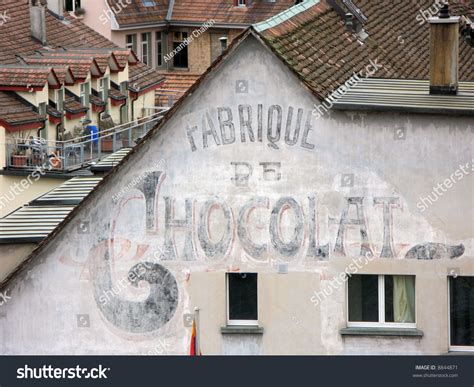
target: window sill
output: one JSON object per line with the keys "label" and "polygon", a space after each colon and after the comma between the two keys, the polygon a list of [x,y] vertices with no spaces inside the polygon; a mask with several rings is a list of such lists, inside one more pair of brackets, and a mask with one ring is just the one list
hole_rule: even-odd
{"label": "window sill", "polygon": [[341,329],[340,334],[343,336],[400,336],[419,337],[423,337],[423,332],[415,328],[376,328],[354,327],[350,327]]}
{"label": "window sill", "polygon": [[221,334],[263,334],[264,330],[264,328],[263,327],[255,326],[225,326],[221,327]]}

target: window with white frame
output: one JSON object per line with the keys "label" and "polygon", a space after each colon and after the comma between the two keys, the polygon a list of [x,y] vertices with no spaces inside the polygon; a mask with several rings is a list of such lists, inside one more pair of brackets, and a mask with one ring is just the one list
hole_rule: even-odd
{"label": "window with white frame", "polygon": [[104,92],[104,78],[100,78],[98,84],[98,92],[101,99],[104,100],[105,97]]}
{"label": "window with white frame", "polygon": [[149,64],[150,58],[151,45],[150,44],[151,38],[151,34],[149,33],[142,33],[141,35],[142,41],[141,39],[142,57],[142,62],[147,65]]}
{"label": "window with white frame", "polygon": [[80,83],[80,98],[81,104],[85,106],[86,104],[86,90],[87,92],[86,84],[82,83],[81,85]]}
{"label": "window with white frame", "polygon": [[57,111],[58,109],[61,113],[63,111],[64,97],[64,88],[62,87],[59,89],[55,90],[55,100]]}
{"label": "window with white frame", "polygon": [[126,35],[126,48],[130,50],[133,50],[136,54],[137,50],[137,35],[135,34],[129,34],[131,35]]}
{"label": "window with white frame", "polygon": [[376,327],[381,326],[399,328],[416,328],[415,291],[415,276],[401,275],[351,275],[348,280],[348,294],[347,298],[348,312],[348,327]]}
{"label": "window with white frame", "polygon": [[227,325],[258,325],[258,292],[257,273],[227,273]]}

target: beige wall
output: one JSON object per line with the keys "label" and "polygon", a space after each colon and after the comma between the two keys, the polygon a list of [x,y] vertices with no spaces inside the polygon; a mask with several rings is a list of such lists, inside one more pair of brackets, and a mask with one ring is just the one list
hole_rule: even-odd
{"label": "beige wall", "polygon": [[18,176],[14,176],[0,175],[0,218],[5,216],[11,212],[26,204],[44,194],[63,183],[65,180],[42,177],[38,180],[31,176]]}
{"label": "beige wall", "polygon": [[24,261],[34,249],[38,245],[34,244],[19,244],[17,245],[0,245],[0,255],[1,259],[0,270],[0,282],[2,282]]}

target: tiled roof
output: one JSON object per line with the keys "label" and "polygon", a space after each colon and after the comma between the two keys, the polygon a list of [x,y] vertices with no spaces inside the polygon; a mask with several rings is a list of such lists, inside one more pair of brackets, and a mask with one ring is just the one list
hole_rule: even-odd
{"label": "tiled roof", "polygon": [[[67,14],[62,21],[47,11],[46,24],[48,47],[54,49],[64,47],[70,48],[103,49],[107,48],[112,49],[121,67],[125,67],[127,63],[134,64],[137,57],[128,50],[117,47],[110,41],[84,24],[79,20]],[[27,1],[9,0],[0,0],[0,9],[10,17],[1,27],[0,52],[0,64],[18,64],[18,55],[31,58],[38,51],[44,49],[43,45],[32,37],[31,32],[29,6]],[[158,76],[158,72],[150,71],[141,75],[135,71],[135,84],[149,84],[154,82]],[[52,67],[56,69],[63,66],[64,60]],[[86,71],[85,67],[80,69],[76,68],[76,72],[78,71],[82,74]],[[142,68],[151,69],[144,64]]]}
{"label": "tiled roof", "polygon": [[[31,34],[29,7],[27,1],[9,0],[1,0],[1,10],[9,16],[8,22],[3,24],[1,28],[0,51],[0,63],[18,63],[16,56],[19,54],[23,56],[34,55],[36,50],[40,50],[44,48],[41,43],[33,38]],[[55,48],[62,46],[77,47],[85,46],[96,47],[113,47],[112,43],[101,35],[83,24],[81,21],[70,16],[66,16],[65,20],[61,20],[47,12],[46,22],[47,40],[49,46]]]}
{"label": "tiled roof", "polygon": [[47,105],[47,114],[57,118],[61,118],[62,116],[62,112],[61,112],[54,107],[50,105]]}
{"label": "tiled roof", "polygon": [[27,64],[36,65],[52,66],[54,67],[58,66],[62,67],[67,66],[71,69],[75,79],[85,79],[91,71],[93,65],[97,65],[93,57],[70,57],[66,56],[62,57],[56,56],[49,56],[35,55],[37,56],[23,57],[23,59]]}
{"label": "tiled roof", "polygon": [[129,72],[129,88],[134,92],[138,92],[142,91],[159,84],[164,81],[164,77],[158,72],[150,68],[142,63],[140,63],[135,66],[130,67]]}
{"label": "tiled roof", "polygon": [[[410,0],[398,0],[389,6],[370,0],[360,0],[354,1],[368,19],[364,27],[369,36],[362,44],[356,35],[348,32],[340,15],[326,4],[317,0],[306,0],[314,3],[311,7],[296,14],[290,10],[293,14],[288,18],[281,17],[283,21],[267,28],[268,22],[256,26],[257,31],[281,59],[289,65],[309,88],[318,96],[324,97],[344,83],[355,73],[360,71],[368,65],[371,59],[384,66],[375,75],[380,78],[428,79],[429,74],[429,24],[424,22],[421,26],[415,15],[419,9],[427,9],[432,5],[430,0],[420,0],[415,3]],[[474,50],[460,39],[460,79],[466,81],[474,81]],[[452,15],[467,14],[469,8],[465,0],[450,1]]]}
{"label": "tiled roof", "polygon": [[39,53],[48,58],[60,58],[64,59],[69,58],[72,60],[81,59],[93,61],[94,60],[103,75],[105,73],[109,64],[109,59],[112,53],[102,52],[96,52],[93,54],[85,51],[75,50],[72,51],[68,50],[68,51],[60,49],[61,50],[47,51],[44,50]]}
{"label": "tiled roof", "polygon": [[269,18],[281,12],[295,4],[295,0],[277,0],[274,2],[254,0],[249,6],[234,6],[233,0],[176,0],[173,9],[171,23],[180,21],[201,23],[210,19],[214,20],[216,24],[225,24],[250,25]]}
{"label": "tiled roof", "polygon": [[234,0],[169,0],[155,1],[155,6],[144,6],[142,0],[131,0],[131,4],[121,8],[119,0],[107,0],[113,10],[120,10],[120,12],[116,12],[116,19],[120,27],[124,27],[134,25],[158,24],[167,22],[173,25],[173,23],[186,23],[193,24],[202,23],[213,18],[216,24],[231,24],[241,26],[249,25],[266,19],[286,9],[294,4],[295,0],[277,0],[273,1],[253,0],[249,6],[234,6]]}
{"label": "tiled roof", "polygon": [[88,108],[83,105],[79,102],[77,101],[75,97],[69,97],[64,100],[64,109],[68,112],[74,114],[84,112],[88,110]]}
{"label": "tiled roof", "polygon": [[[122,7],[119,3],[123,4],[122,0],[107,0],[108,3],[112,10],[116,11],[116,20],[120,26],[124,26],[138,24],[148,24],[165,21],[168,10],[170,0],[163,0],[155,1],[156,5],[154,6],[144,6],[142,0],[128,0],[126,3],[126,7]],[[118,13],[117,10],[121,10]]]}
{"label": "tiled roof", "polygon": [[50,75],[56,76],[52,68],[42,67],[14,66],[10,66],[6,67],[0,67],[0,86],[9,87],[25,87],[33,89],[34,88],[43,88],[48,81]]}
{"label": "tiled roof", "polygon": [[119,91],[113,88],[109,89],[109,97],[115,100],[124,100],[128,97],[127,96],[123,94]]}
{"label": "tiled roof", "polygon": [[90,102],[95,105],[98,106],[105,106],[106,104],[104,100],[97,96],[93,94],[90,94],[89,97]]}
{"label": "tiled roof", "polygon": [[32,110],[31,107],[26,106],[23,102],[17,99],[14,92],[4,92],[0,91],[0,121],[8,125],[18,125],[32,123],[41,123],[45,118],[41,116]]}
{"label": "tiled roof", "polygon": [[192,74],[180,72],[167,72],[162,74],[165,78],[164,82],[157,91],[157,95],[156,102],[157,106],[170,106],[180,98],[196,81],[200,75],[198,74]]}

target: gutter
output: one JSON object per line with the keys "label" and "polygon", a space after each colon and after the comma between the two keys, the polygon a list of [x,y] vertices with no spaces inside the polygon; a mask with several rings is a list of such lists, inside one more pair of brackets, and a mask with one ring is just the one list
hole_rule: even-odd
{"label": "gutter", "polygon": [[[203,23],[199,22],[175,21],[170,22],[147,23],[141,24],[134,24],[133,26],[121,27],[111,30],[115,31],[124,31],[137,30],[145,28],[170,27],[202,27]],[[211,27],[216,28],[243,29],[245,29],[252,25],[251,23],[247,24],[239,23],[240,24],[226,23],[216,23]]]}

